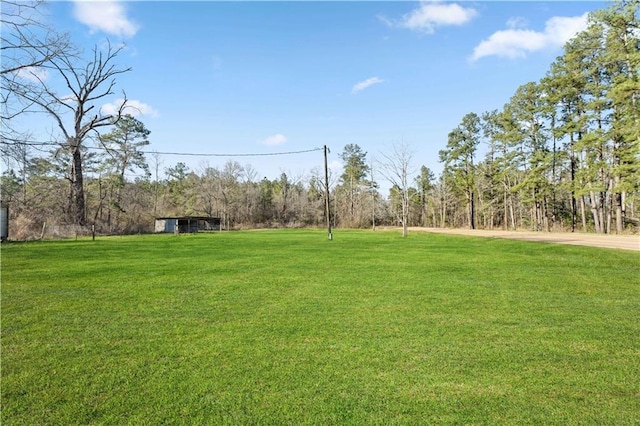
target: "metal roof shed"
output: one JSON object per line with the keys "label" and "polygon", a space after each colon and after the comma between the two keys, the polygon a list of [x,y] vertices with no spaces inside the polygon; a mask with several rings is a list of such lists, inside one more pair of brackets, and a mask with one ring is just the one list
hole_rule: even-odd
{"label": "metal roof shed", "polygon": [[0,205],[0,241],[4,241],[8,240],[9,232],[9,207],[7,203],[1,202]]}
{"label": "metal roof shed", "polygon": [[203,230],[221,230],[221,218],[202,216],[181,216],[179,217],[160,217],[155,219],[155,232],[160,233],[194,233]]}

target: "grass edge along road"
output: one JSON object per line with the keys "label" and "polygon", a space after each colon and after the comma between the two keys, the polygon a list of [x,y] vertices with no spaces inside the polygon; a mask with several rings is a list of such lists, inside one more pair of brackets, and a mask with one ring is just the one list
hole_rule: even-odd
{"label": "grass edge along road", "polygon": [[10,244],[2,247],[2,424],[443,424],[637,424],[640,420],[640,323],[640,269],[637,252],[516,241],[416,233],[403,240],[397,232],[340,231],[330,243],[321,230],[277,230],[172,236],[160,235],[102,238],[95,242],[85,240]]}
{"label": "grass edge along road", "polygon": [[502,238],[555,243],[596,247],[640,251],[640,235],[595,234],[591,233],[573,232],[541,232],[519,231],[490,230],[454,228],[409,228],[413,231],[450,234],[492,238]]}

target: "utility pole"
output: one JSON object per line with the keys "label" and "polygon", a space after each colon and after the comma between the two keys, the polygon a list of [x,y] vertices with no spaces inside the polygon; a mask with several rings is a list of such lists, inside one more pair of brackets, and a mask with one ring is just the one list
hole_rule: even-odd
{"label": "utility pole", "polygon": [[373,161],[372,159],[370,168],[371,172],[371,182],[370,189],[372,196],[372,230],[376,231],[376,220],[375,222],[376,212],[375,206],[376,202],[376,191],[374,183],[374,174]]}
{"label": "utility pole", "polygon": [[329,188],[328,167],[327,159],[328,149],[326,145],[324,145],[324,160],[325,182],[325,211],[326,219],[328,234],[328,239],[332,241],[332,234],[330,214]]}

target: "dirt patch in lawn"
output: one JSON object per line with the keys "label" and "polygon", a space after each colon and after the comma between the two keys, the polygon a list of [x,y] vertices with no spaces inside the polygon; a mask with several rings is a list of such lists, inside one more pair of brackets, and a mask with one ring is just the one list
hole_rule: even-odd
{"label": "dirt patch in lawn", "polygon": [[640,251],[640,236],[636,235],[608,235],[577,233],[557,233],[514,231],[488,230],[455,229],[441,228],[425,228],[411,227],[409,231],[417,231],[437,233],[454,234],[481,237],[515,239],[577,245]]}

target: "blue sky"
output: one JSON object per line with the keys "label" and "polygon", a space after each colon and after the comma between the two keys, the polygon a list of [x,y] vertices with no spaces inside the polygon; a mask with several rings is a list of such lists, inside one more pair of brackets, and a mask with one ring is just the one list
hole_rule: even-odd
{"label": "blue sky", "polygon": [[[118,77],[116,91],[125,91],[139,118],[151,131],[151,150],[166,152],[213,153],[271,153],[312,149],[326,144],[331,149],[330,162],[338,174],[339,154],[347,143],[359,144],[370,157],[381,158],[380,152],[390,152],[393,144],[406,143],[414,152],[415,167],[425,165],[439,174],[438,151],[446,147],[447,135],[466,113],[500,109],[520,84],[539,80],[561,51],[562,43],[585,25],[586,13],[607,6],[602,2],[501,2],[338,2],[213,2],[83,2],[50,2],[51,24],[87,50],[108,38],[113,44],[126,44],[117,62],[133,70]],[[204,165],[219,166],[230,159],[255,167],[259,177],[276,178],[282,172],[297,178],[322,165],[321,151],[291,156],[220,158],[163,156],[161,169],[182,161],[195,171]],[[118,92],[100,105],[105,112],[122,94]]]}

